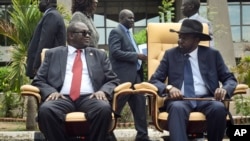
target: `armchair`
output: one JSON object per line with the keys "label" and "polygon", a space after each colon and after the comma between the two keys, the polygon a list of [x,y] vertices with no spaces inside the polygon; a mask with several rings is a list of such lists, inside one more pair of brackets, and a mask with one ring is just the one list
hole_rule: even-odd
{"label": "armchair", "polygon": [[[68,113],[65,117],[65,125],[66,133],[73,139],[83,140],[84,141],[84,137],[88,136],[89,128],[89,127],[91,123],[87,121],[86,117],[84,112],[70,112],[72,113]],[[132,91],[131,86],[133,85],[129,82],[127,82],[119,85],[114,89],[114,94],[112,104],[111,102],[113,111],[115,111],[117,106],[117,98],[122,95],[131,93]],[[27,84],[22,86],[21,87],[21,95],[24,96],[31,96],[35,98],[38,106],[36,107],[39,107],[39,105],[41,102],[41,97],[39,93],[40,91],[37,87]],[[115,113],[112,113],[112,121],[109,128],[109,132],[111,132],[115,129],[117,120],[117,116],[115,116]],[[41,54],[42,60],[47,49],[44,49]]]}
{"label": "armchair", "polygon": [[[174,29],[177,31],[180,29],[181,23],[149,23],[147,29],[147,35],[148,57],[148,79],[153,74],[160,63],[165,51],[166,50],[171,48],[177,46],[178,34],[174,34],[169,31],[170,29]],[[158,130],[162,132],[165,130],[168,130],[167,121],[168,113],[164,111],[160,111],[160,108],[163,106],[164,102],[167,98],[158,96],[157,91],[159,90],[155,86],[146,82],[144,82],[134,86],[137,91],[141,91],[147,93],[151,96],[151,103],[150,101],[152,120],[153,124],[156,128]],[[203,133],[206,132],[206,117],[202,113],[198,112],[192,112],[190,115],[188,124],[187,131],[191,138],[196,138],[198,135],[203,137]],[[247,92],[248,86],[244,84],[238,84],[238,85],[234,92],[234,95],[239,94],[246,94]],[[203,32],[208,34],[208,26],[205,24],[203,24]],[[209,45],[209,41],[204,41],[199,44],[207,46]],[[229,108],[230,99],[224,102],[225,106]],[[198,100],[213,100],[211,99],[195,99]],[[228,122],[230,121],[229,115],[227,118]]]}

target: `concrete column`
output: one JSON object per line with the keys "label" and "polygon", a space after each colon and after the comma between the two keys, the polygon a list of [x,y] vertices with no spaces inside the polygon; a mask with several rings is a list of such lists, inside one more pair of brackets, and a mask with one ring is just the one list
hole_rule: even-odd
{"label": "concrete column", "polygon": [[215,43],[215,48],[219,50],[222,55],[227,66],[231,67],[236,65],[234,50],[233,44],[232,37],[230,22],[229,17],[227,0],[207,0],[208,8],[208,19],[212,22],[214,39]]}

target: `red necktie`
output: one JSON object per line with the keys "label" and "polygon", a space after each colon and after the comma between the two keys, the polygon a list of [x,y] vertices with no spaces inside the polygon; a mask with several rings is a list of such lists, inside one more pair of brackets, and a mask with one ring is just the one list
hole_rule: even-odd
{"label": "red necktie", "polygon": [[79,98],[80,94],[81,81],[82,77],[82,65],[81,54],[81,50],[77,50],[76,52],[77,54],[75,58],[72,70],[73,76],[71,85],[70,94],[71,99],[74,101],[78,98]]}

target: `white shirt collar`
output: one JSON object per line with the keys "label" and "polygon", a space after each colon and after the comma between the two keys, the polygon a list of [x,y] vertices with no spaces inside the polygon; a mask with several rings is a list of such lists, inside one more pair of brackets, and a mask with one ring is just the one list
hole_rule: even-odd
{"label": "white shirt collar", "polygon": [[193,59],[197,58],[198,50],[198,46],[197,48],[190,53],[189,52],[190,57],[195,58]]}
{"label": "white shirt collar", "polygon": [[[77,49],[70,45],[68,45],[68,53],[71,54],[75,53],[75,52]],[[83,53],[84,51],[84,49],[80,49],[82,50]]]}
{"label": "white shirt collar", "polygon": [[197,13],[195,13],[195,14],[187,18],[190,19],[198,19],[196,18],[200,15]]}

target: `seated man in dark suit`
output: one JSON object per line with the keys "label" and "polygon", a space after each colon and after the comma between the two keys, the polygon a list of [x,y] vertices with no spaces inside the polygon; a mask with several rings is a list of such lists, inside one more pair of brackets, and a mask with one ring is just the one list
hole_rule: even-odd
{"label": "seated man in dark suit", "polygon": [[[178,47],[173,48],[166,51],[162,60],[161,61],[159,66],[150,79],[150,83],[154,84],[158,89],[158,95],[163,96],[166,92],[171,100],[165,101],[165,107],[162,107],[169,113],[168,120],[168,126],[170,134],[170,141],[188,141],[186,130],[190,112],[197,111],[204,113],[207,120],[207,125],[208,141],[221,141],[223,138],[226,126],[226,117],[228,112],[224,105],[221,101],[231,96],[237,84],[237,82],[234,76],[229,70],[225,64],[221,55],[218,51],[213,48],[209,47],[200,46],[198,42],[211,40],[210,36],[202,33],[203,29],[202,25],[198,20],[187,19],[183,21],[180,31],[173,31],[179,33]],[[180,100],[184,97],[213,97],[215,101],[194,101]],[[166,77],[168,81],[167,86],[165,83]]]}
{"label": "seated man in dark suit", "polygon": [[38,119],[39,127],[41,131],[49,141],[65,141],[69,140],[64,128],[64,119],[66,114],[75,111],[85,112],[87,120],[89,120],[91,124],[90,131],[90,136],[86,138],[89,141],[103,141],[108,133],[109,125],[110,127],[112,109],[109,102],[112,98],[113,90],[119,83],[117,76],[112,70],[111,65],[106,53],[98,49],[89,47],[90,37],[90,32],[87,26],[81,22],[71,22],[67,29],[67,38],[68,46],[60,46],[46,51],[45,58],[34,79],[32,85],[37,86],[40,90],[43,103],[39,106]]}

